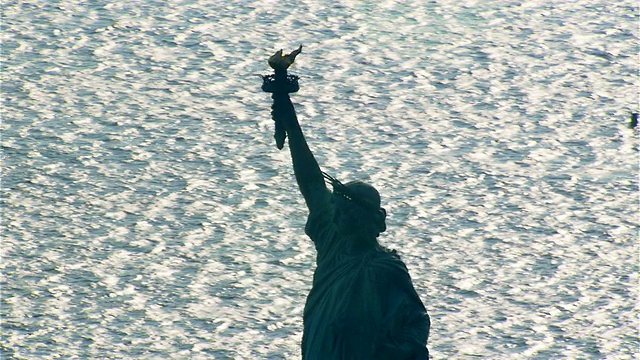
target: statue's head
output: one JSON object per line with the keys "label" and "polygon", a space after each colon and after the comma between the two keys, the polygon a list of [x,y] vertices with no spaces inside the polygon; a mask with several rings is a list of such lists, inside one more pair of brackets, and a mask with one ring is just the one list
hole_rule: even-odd
{"label": "statue's head", "polygon": [[328,177],[333,185],[333,198],[335,214],[334,220],[340,232],[348,236],[356,235],[355,238],[359,238],[371,241],[375,243],[378,235],[386,230],[386,213],[385,209],[381,207],[381,199],[378,191],[372,186],[361,181],[354,181],[344,184],[333,178]]}

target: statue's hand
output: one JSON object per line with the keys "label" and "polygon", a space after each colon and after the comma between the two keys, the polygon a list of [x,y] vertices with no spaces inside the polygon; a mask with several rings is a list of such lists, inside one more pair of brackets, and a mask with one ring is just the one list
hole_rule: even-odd
{"label": "statue's hand", "polygon": [[286,70],[294,61],[297,55],[301,53],[302,49],[302,45],[300,45],[298,49],[295,50],[289,54],[283,54],[282,48],[269,58],[268,63],[274,70]]}

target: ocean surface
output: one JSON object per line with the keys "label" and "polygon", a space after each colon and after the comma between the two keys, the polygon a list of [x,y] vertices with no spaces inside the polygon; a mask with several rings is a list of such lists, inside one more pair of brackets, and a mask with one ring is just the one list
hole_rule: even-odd
{"label": "ocean surface", "polygon": [[433,321],[429,345],[433,359],[636,359],[639,355],[639,254],[638,131],[628,127],[631,112],[638,112],[639,4],[632,0],[522,1],[287,1],[100,1],[8,0],[2,2],[2,142],[1,323],[0,358],[6,359],[299,359],[304,301],[311,286],[316,251],[303,231],[307,213],[293,177],[288,150],[278,151],[274,145],[269,95],[260,91],[260,74],[269,74],[267,58],[277,50],[305,47],[290,72],[300,76],[301,91],[292,96],[306,136],[323,169],[344,181],[362,179],[379,188],[390,217],[381,243],[400,252]]}

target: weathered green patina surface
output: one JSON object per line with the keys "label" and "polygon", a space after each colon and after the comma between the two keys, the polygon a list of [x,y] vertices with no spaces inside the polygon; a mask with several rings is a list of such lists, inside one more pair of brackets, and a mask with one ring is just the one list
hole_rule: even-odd
{"label": "weathered green patina surface", "polygon": [[[430,327],[430,320],[424,306],[414,288],[408,270],[396,252],[384,248],[377,241],[378,236],[386,230],[386,211],[382,208],[378,191],[370,185],[360,182],[343,183],[322,172],[303,135],[287,90],[291,86],[286,77],[286,70],[302,47],[288,55],[282,55],[282,50],[273,55],[268,63],[276,70],[276,76],[268,81],[273,100],[272,115],[278,132],[284,130],[288,138],[296,179],[309,211],[305,231],[314,243],[317,251],[317,267],[314,274],[313,285],[306,302],[304,313],[304,331],[302,343],[302,358],[307,360],[348,359],[428,359],[428,351],[426,346]],[[278,148],[282,148],[285,136],[276,137]],[[333,192],[326,187],[325,178],[330,180]]]}

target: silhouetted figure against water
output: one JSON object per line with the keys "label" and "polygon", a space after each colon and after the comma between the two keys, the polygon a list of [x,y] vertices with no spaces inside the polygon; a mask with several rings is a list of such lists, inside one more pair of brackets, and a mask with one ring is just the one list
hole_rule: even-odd
{"label": "silhouetted figure against water", "polygon": [[[300,47],[296,52],[283,56],[281,51],[271,57],[269,63],[276,71],[276,76],[264,77],[263,90],[273,93],[272,117],[276,122],[276,143],[281,149],[285,138],[279,131],[286,131],[296,179],[309,211],[305,231],[314,243],[317,251],[317,267],[314,274],[312,289],[308,295],[304,311],[304,330],[302,342],[302,358],[308,360],[369,359],[428,359],[428,351],[426,345],[430,327],[430,319],[412,283],[408,270],[395,251],[386,249],[377,242],[378,235],[386,230],[386,212],[381,206],[380,194],[373,186],[357,181],[343,184],[322,171],[307,144],[288,93],[298,91],[297,77],[287,76],[286,70],[300,52]],[[326,187],[325,180],[331,184],[332,192]]]}

